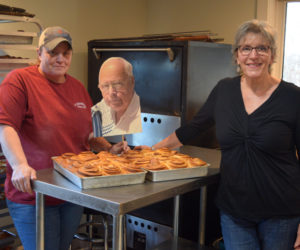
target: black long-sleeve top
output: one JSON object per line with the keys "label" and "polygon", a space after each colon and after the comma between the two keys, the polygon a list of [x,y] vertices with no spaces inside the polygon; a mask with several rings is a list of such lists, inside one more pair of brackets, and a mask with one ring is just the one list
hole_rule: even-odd
{"label": "black long-sleeve top", "polygon": [[176,130],[176,134],[181,143],[185,144],[192,138],[214,124],[216,125],[216,134],[222,153],[220,169],[221,177],[216,203],[220,209],[234,216],[252,219],[261,219],[273,217],[287,217],[300,215],[300,165],[295,152],[299,153],[300,143],[300,88],[291,83],[282,81],[268,99],[252,113],[248,115],[245,109],[240,88],[240,77],[222,79],[210,94],[206,102],[190,123]]}

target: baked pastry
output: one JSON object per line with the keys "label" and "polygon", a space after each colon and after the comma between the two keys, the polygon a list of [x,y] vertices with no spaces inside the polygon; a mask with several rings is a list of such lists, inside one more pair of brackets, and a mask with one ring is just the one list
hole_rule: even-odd
{"label": "baked pastry", "polygon": [[97,155],[90,151],[84,151],[78,154],[78,160],[82,162],[93,160],[98,159]]}
{"label": "baked pastry", "polygon": [[123,156],[127,156],[126,157],[130,155],[142,155],[141,152],[141,150],[137,150],[133,149],[134,150],[128,150],[128,151],[123,153]]}
{"label": "baked pastry", "polygon": [[168,155],[156,155],[154,158],[159,160],[163,162],[164,162],[170,159],[170,156]]}
{"label": "baked pastry", "polygon": [[75,156],[72,156],[68,158],[65,159],[66,165],[70,167],[77,165],[80,165],[82,162],[81,158],[77,155],[73,155]]}
{"label": "baked pastry", "polygon": [[134,163],[131,163],[137,167],[143,168],[145,166],[149,164],[150,164],[151,159],[149,158],[142,158],[138,159],[132,162]]}
{"label": "baked pastry", "polygon": [[185,160],[173,157],[173,158],[170,159],[165,162],[168,168],[172,169],[176,169],[187,168],[188,166],[186,161]]}
{"label": "baked pastry", "polygon": [[102,151],[98,153],[97,156],[100,160],[104,160],[105,161],[109,159],[113,159],[118,157],[118,156],[107,151]]}
{"label": "baked pastry", "polygon": [[168,169],[166,165],[163,162],[156,158],[153,158],[147,165],[143,167],[144,169],[153,171],[166,170]]}
{"label": "baked pastry", "polygon": [[83,166],[79,168],[78,168],[77,172],[80,174],[84,175],[85,176],[101,176],[102,174],[101,169],[99,167],[90,165],[85,165],[87,166]]}
{"label": "baked pastry", "polygon": [[122,169],[123,169],[128,172],[133,173],[140,172],[144,171],[141,169],[141,166],[139,166],[131,164],[124,164],[123,166],[122,164]]}
{"label": "baked pastry", "polygon": [[170,150],[170,149],[166,147],[161,147],[163,148],[157,149],[155,150],[154,155],[160,155],[171,156],[177,154],[177,151],[173,150]]}
{"label": "baked pastry", "polygon": [[79,168],[84,166],[86,166],[79,161],[74,161],[70,163],[72,164],[68,166],[70,166],[75,168]]}
{"label": "baked pastry", "polygon": [[192,158],[192,157],[188,159],[188,166],[190,167],[203,166],[207,164],[206,162],[199,158]]}
{"label": "baked pastry", "polygon": [[78,156],[74,154],[74,155],[67,157],[62,157],[61,155],[61,159],[58,159],[56,160],[61,166],[66,167],[72,167],[72,166],[74,162],[78,162],[79,160],[78,161]]}
{"label": "baked pastry", "polygon": [[113,162],[117,164],[123,165],[124,164],[129,164],[130,162],[129,160],[123,157],[119,156],[119,157],[112,158],[108,159],[108,160]]}
{"label": "baked pastry", "polygon": [[141,150],[140,151],[140,152],[143,156],[148,157],[153,157],[155,154],[155,150],[149,149],[143,149]]}
{"label": "baked pastry", "polygon": [[62,155],[55,157],[55,162],[62,166],[66,166],[70,165],[71,161],[70,160],[71,157],[76,156],[76,154],[67,152],[68,153],[63,153]]}
{"label": "baked pastry", "polygon": [[62,156],[58,156],[54,158],[54,161],[59,164],[59,165],[64,166],[65,162],[65,158],[62,157]]}
{"label": "baked pastry", "polygon": [[177,152],[177,153],[172,156],[174,157],[185,160],[188,160],[192,157],[190,156],[189,155]]}
{"label": "baked pastry", "polygon": [[142,159],[144,157],[141,152],[142,151],[136,150],[130,150],[128,151],[123,154],[122,153],[122,157],[123,157],[130,161],[131,162],[135,161],[139,159]]}
{"label": "baked pastry", "polygon": [[105,173],[107,175],[114,175],[121,174],[121,168],[118,166],[117,166],[110,162],[105,162],[101,164],[101,168]]}
{"label": "baked pastry", "polygon": [[75,153],[67,152],[68,153],[64,153],[60,156],[63,158],[69,158],[76,155]]}

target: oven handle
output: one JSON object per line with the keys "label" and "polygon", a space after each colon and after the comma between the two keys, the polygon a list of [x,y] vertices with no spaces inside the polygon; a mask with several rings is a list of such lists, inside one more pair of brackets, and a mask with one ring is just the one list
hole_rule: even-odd
{"label": "oven handle", "polygon": [[167,52],[169,59],[172,62],[174,59],[175,55],[172,49],[170,48],[93,48],[93,52],[95,56],[97,59],[98,61],[100,58],[100,53],[97,52],[110,51],[145,51],[156,52],[160,51]]}

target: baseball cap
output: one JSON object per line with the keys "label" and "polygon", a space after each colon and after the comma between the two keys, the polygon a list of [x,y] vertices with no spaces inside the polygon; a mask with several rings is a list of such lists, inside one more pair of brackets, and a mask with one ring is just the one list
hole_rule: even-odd
{"label": "baseball cap", "polygon": [[52,50],[60,43],[64,41],[68,42],[71,47],[72,47],[72,39],[68,31],[61,27],[57,26],[53,27],[49,27],[45,29],[44,30],[41,34],[39,40],[39,49],[42,45],[43,46],[48,50],[50,51]]}

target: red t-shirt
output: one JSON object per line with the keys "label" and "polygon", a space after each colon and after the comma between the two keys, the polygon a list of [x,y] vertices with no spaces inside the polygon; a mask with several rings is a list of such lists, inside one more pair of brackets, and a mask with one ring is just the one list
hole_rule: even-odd
{"label": "red t-shirt", "polygon": [[[81,82],[67,74],[65,83],[61,84],[54,83],[46,79],[38,70],[38,66],[31,66],[21,69],[16,69],[9,73],[0,86],[0,123],[10,125],[16,130],[18,134],[29,165],[36,170],[49,168],[53,168],[51,157],[59,155],[66,152],[71,152],[78,153],[89,149],[88,142],[89,133],[92,132],[91,110],[92,102],[89,95]],[[5,193],[7,198],[12,201],[25,204],[35,204],[35,194],[31,195],[16,190],[12,184],[11,180],[12,170],[8,164],[5,185]],[[50,197],[46,197],[47,204],[58,204],[60,201]]]}

